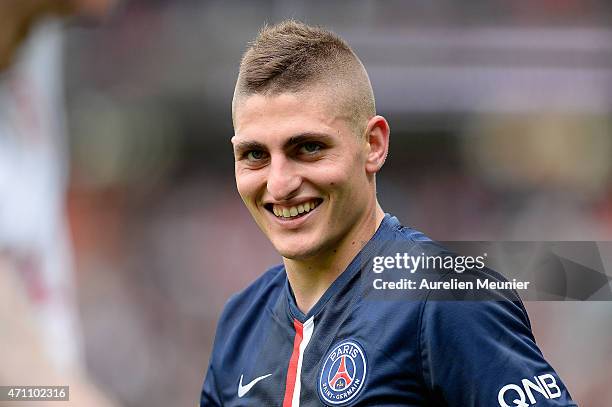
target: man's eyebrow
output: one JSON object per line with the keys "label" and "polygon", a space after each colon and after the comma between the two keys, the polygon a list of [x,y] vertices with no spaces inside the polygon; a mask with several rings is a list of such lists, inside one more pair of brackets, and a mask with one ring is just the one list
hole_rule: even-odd
{"label": "man's eyebrow", "polygon": [[[296,145],[311,141],[324,141],[327,139],[331,139],[330,135],[323,133],[314,133],[310,132],[296,135],[291,137],[284,143],[283,148],[288,149]],[[254,150],[265,150],[267,149],[265,145],[259,142],[251,140],[238,142],[234,146],[234,151],[238,152]]]}
{"label": "man's eyebrow", "polygon": [[327,134],[323,133],[303,133],[290,137],[284,144],[284,148],[286,149],[296,145],[303,144],[301,143],[312,141],[324,141],[331,138],[331,136]]}
{"label": "man's eyebrow", "polygon": [[234,145],[234,150],[238,152],[244,151],[257,150],[264,150],[266,149],[264,145],[263,144],[256,141],[242,141]]}

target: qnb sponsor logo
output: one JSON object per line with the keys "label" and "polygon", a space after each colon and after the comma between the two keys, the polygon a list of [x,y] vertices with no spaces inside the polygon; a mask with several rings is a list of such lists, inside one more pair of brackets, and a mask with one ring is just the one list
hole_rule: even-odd
{"label": "qnb sponsor logo", "polygon": [[498,398],[499,406],[504,407],[528,407],[537,403],[537,400],[542,398],[549,399],[559,398],[561,395],[561,391],[554,376],[551,374],[547,373],[533,377],[535,381],[526,378],[521,380],[520,385],[511,383],[506,385],[501,388],[498,394]]}

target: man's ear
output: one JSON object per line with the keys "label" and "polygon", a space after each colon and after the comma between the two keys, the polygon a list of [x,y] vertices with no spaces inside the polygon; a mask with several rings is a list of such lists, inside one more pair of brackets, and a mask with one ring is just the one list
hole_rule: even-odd
{"label": "man's ear", "polygon": [[366,159],[366,171],[371,174],[374,174],[380,170],[386,159],[388,153],[390,129],[388,123],[384,117],[377,115],[370,119],[366,127],[365,140],[369,147]]}

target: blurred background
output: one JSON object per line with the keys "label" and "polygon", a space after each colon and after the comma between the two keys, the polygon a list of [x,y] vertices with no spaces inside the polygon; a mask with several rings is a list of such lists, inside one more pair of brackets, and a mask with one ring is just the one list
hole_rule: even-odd
{"label": "blurred background", "polygon": [[[71,239],[75,299],[84,365],[93,382],[120,406],[194,406],[206,370],[218,316],[226,300],[280,259],[241,203],[234,184],[230,103],[241,54],[263,23],[290,17],[330,28],[349,41],[368,69],[377,99],[377,109],[391,124],[391,152],[377,180],[382,208],[437,240],[612,240],[612,3],[603,0],[429,1],[280,1],[123,0],[101,21],[71,20],[63,32],[63,76],[67,142],[65,211]],[[612,377],[612,303],[542,302],[527,304],[538,343],[581,406],[605,406]]]}

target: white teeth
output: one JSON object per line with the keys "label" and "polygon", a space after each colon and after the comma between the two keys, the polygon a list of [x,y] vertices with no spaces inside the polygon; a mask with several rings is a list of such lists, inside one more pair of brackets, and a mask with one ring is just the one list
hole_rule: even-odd
{"label": "white teeth", "polygon": [[272,205],[272,211],[275,216],[285,218],[291,218],[296,216],[305,212],[307,213],[314,209],[317,205],[316,201],[310,201],[305,203],[290,207],[289,208],[276,205]]}

